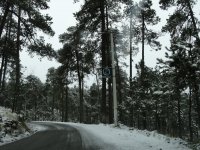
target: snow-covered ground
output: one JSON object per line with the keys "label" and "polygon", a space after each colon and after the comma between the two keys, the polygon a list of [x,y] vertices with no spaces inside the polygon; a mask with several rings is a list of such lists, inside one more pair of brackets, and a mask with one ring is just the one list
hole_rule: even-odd
{"label": "snow-covered ground", "polygon": [[[80,133],[82,137],[83,143],[86,144],[85,146],[89,145],[94,143],[105,150],[114,150],[112,149],[119,150],[191,150],[191,149],[187,147],[187,142],[177,138],[172,138],[159,134],[154,131],[152,132],[139,130],[135,129],[131,129],[125,126],[121,125],[119,126],[121,127],[114,127],[114,125],[107,125],[103,124],[95,125],[90,125],[75,123],[60,123],[63,124],[67,124],[72,126],[76,128]],[[5,134],[5,132],[2,127],[6,120],[17,120],[17,114],[13,113],[11,113],[11,110],[0,107],[0,116],[2,117],[2,121],[0,121],[0,145],[1,145],[29,136],[33,133],[37,132],[38,131],[45,130],[47,129],[43,126],[35,124],[28,124],[28,126],[32,131],[32,133],[31,133],[24,131],[17,134],[14,133],[10,134]]]}
{"label": "snow-covered ground", "polygon": [[[15,130],[14,131],[11,127],[7,126],[5,128],[5,124],[9,122],[10,121],[17,121],[18,117],[19,116],[15,113],[12,113],[11,109],[7,109],[3,107],[0,107],[0,145],[1,145],[12,142],[13,141],[15,141],[28,136],[30,135],[30,133],[25,131],[22,126],[18,125],[18,128]],[[7,133],[8,132],[10,133]]]}
{"label": "snow-covered ground", "polygon": [[[44,126],[38,125],[37,126],[33,124],[26,124],[30,130],[29,133],[26,128],[18,122],[19,123],[17,129],[14,130],[9,127],[4,127],[7,122],[12,121],[18,121],[19,115],[15,114],[17,113],[12,113],[11,109],[5,108],[0,106],[0,146],[20,139],[25,138],[33,134],[38,131],[45,130],[47,129]],[[10,133],[6,133],[5,129],[6,130],[10,130],[11,131]]]}
{"label": "snow-covered ground", "polygon": [[89,125],[81,124],[67,123],[69,124],[76,127],[80,131],[83,138],[87,136],[82,132],[85,132],[81,129],[83,129],[89,133],[90,133],[99,138],[105,143],[105,146],[110,145],[114,146],[116,150],[191,150],[191,149],[187,147],[187,142],[177,138],[171,138],[157,133],[153,131],[153,132],[137,130],[138,129],[129,130],[129,128],[125,126],[121,125],[121,127],[115,127],[112,125],[106,125],[102,124],[96,125]]}

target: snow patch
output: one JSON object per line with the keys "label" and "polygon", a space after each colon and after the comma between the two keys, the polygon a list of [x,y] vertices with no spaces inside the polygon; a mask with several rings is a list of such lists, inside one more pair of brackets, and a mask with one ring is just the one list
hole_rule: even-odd
{"label": "snow patch", "polygon": [[[154,131],[150,132],[145,130],[144,131],[135,129],[131,129],[127,127],[122,125],[119,127],[114,127],[114,125],[103,125],[105,124],[93,125],[79,124],[67,123],[75,127],[80,130],[85,129],[83,130],[88,131],[84,133],[83,137],[88,137],[89,133],[93,135],[98,139],[96,140],[100,139],[101,143],[105,143],[105,145],[99,145],[105,149],[107,149],[106,145],[107,146],[113,146],[115,150],[134,150],[132,149],[139,150],[192,150],[186,146],[187,142],[177,138],[173,138],[162,135]],[[85,135],[84,136],[87,132],[88,135]],[[82,128],[77,128],[77,127],[81,127]]]}

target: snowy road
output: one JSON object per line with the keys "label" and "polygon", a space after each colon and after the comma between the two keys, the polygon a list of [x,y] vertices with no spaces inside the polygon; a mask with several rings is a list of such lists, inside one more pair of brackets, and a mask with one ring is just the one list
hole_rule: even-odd
{"label": "snowy road", "polygon": [[6,145],[0,146],[0,150],[100,150],[101,148],[97,145],[90,143],[92,141],[93,137],[87,137],[87,139],[82,140],[82,137],[79,131],[75,128],[69,125],[54,123],[36,123],[34,124],[39,124],[47,127],[47,130],[39,132],[29,137]]}
{"label": "snowy road", "polygon": [[29,126],[33,129],[39,131],[30,137],[11,143],[6,145],[0,146],[0,150],[192,150],[187,147],[187,142],[177,138],[168,137],[158,133],[156,131],[152,131],[152,132],[144,130],[130,129],[126,126],[120,125],[120,127],[115,127],[112,125],[99,124],[99,125],[91,125],[75,123],[47,122],[34,122]]}

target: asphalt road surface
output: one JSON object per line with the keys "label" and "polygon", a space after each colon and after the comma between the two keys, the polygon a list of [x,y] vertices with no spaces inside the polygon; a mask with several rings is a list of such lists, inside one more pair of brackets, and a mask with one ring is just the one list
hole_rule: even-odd
{"label": "asphalt road surface", "polygon": [[0,150],[100,150],[101,148],[94,143],[94,145],[86,146],[84,145],[86,145],[83,141],[81,136],[78,130],[75,128],[69,125],[60,124],[52,123],[38,123],[36,124],[41,124],[48,127],[48,130],[38,132],[27,138],[25,138],[15,142],[1,146],[0,145]]}

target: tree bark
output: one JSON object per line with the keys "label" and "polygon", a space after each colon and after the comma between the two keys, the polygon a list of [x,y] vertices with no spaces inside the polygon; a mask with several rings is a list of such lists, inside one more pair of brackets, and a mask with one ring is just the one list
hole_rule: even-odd
{"label": "tree bark", "polygon": [[65,122],[68,122],[68,95],[69,97],[68,90],[68,86],[66,84],[65,94],[66,98],[65,96]]}
{"label": "tree bark", "polygon": [[0,72],[0,90],[2,91],[3,82],[5,81],[2,80],[3,74],[4,76],[4,70],[6,69],[3,69],[7,66],[6,61],[6,56],[7,58],[6,53],[6,49],[8,44],[7,43],[9,38],[10,40],[10,32],[9,23],[8,23],[6,28],[6,32],[5,39],[2,52],[2,60]]}
{"label": "tree bark", "polygon": [[18,105],[19,101],[20,91],[20,43],[21,45],[20,40],[20,33],[21,29],[20,26],[21,20],[20,22],[21,18],[20,19],[21,15],[21,9],[19,6],[18,11],[19,16],[18,18],[17,33],[17,43],[16,56],[15,60],[16,66],[16,75],[15,90],[15,96],[13,104],[12,111],[21,111],[18,109],[20,109]]}
{"label": "tree bark", "polygon": [[[52,108],[51,109],[52,117],[54,117],[54,113],[55,101],[55,91],[54,93],[55,89],[55,79],[53,77],[53,88],[52,95],[53,93],[52,98],[52,107],[51,105]],[[54,118],[51,119],[54,120]]]}
{"label": "tree bark", "polygon": [[[129,84],[130,88],[129,86],[129,95],[132,101],[133,101],[132,96],[133,98],[132,91],[133,90],[132,87],[133,87],[132,82],[132,60],[133,62],[132,57],[132,38],[133,40],[132,31],[132,6],[130,9],[130,40],[129,38],[130,44],[130,71]],[[130,127],[133,127],[133,104],[130,104]]]}
{"label": "tree bark", "polygon": [[[181,112],[181,97],[180,93],[181,95],[180,90],[179,78],[180,77],[176,76],[175,86],[176,90],[175,88],[175,94],[176,96],[175,97],[177,101],[177,106],[178,114],[177,112],[178,119],[177,117],[178,121],[178,135],[181,139],[182,137],[182,127]],[[177,69],[175,70],[176,74],[178,73]]]}
{"label": "tree bark", "polygon": [[[101,0],[100,13],[101,11],[101,33],[102,31],[101,37],[102,43],[101,41],[101,46],[102,68],[105,68],[106,66],[106,41],[105,26],[106,26],[105,21],[105,0]],[[102,95],[101,108],[101,112],[102,116],[101,121],[104,123],[106,123],[106,78],[103,78],[102,81]]]}
{"label": "tree bark", "polygon": [[83,123],[84,119],[83,103],[82,86],[82,79],[81,68],[80,64],[81,60],[79,59],[82,59],[82,55],[81,57],[80,54],[78,52],[77,47],[75,52],[76,54],[76,60],[77,58],[76,63],[77,73],[78,77],[79,91],[79,119],[80,123]]}
{"label": "tree bark", "polygon": [[145,23],[144,18],[144,14],[142,11],[142,53],[141,68],[141,84],[143,88],[143,81],[144,79],[143,80],[144,76],[144,44],[145,38],[144,40],[145,36]]}
{"label": "tree bark", "polygon": [[188,121],[189,125],[190,141],[192,142],[193,140],[193,135],[192,122],[192,116],[191,112],[192,108],[192,95],[191,86],[189,86],[189,104],[188,117],[188,118],[189,123]]}
{"label": "tree bark", "polygon": [[[8,55],[6,51],[4,49],[3,53],[4,51],[4,60],[5,58],[4,63],[3,72],[2,70],[3,74],[2,83],[1,91],[3,92],[5,89],[5,82],[7,69],[8,59]],[[11,37],[12,27],[11,29],[12,25],[12,20],[13,16],[11,12],[9,20],[9,25],[7,25],[7,34],[9,35],[6,36],[8,40],[9,39],[10,41]],[[6,42],[6,48],[8,45],[7,40]],[[10,8],[13,9],[13,8],[14,7]]]}
{"label": "tree bark", "polygon": [[200,39],[198,33],[196,22],[194,16],[193,10],[192,9],[191,4],[189,0],[186,0],[186,1],[188,5],[189,11],[192,21],[195,33],[195,37],[197,41],[199,46],[200,46]]}
{"label": "tree bark", "polygon": [[[144,84],[144,70],[145,66],[144,57],[144,50],[145,34],[145,20],[143,10],[142,12],[142,53],[141,68],[141,81],[142,95],[141,99],[144,100],[145,93]],[[143,128],[146,129],[147,125],[146,124],[146,110],[144,109],[142,110],[143,122],[142,120],[143,124]]]}
{"label": "tree bark", "polygon": [[[121,89],[122,85],[121,81],[122,83],[122,78],[121,77],[119,63],[118,58],[116,53],[115,52],[116,58],[115,56],[116,62],[116,66],[117,70],[116,73],[117,83],[115,83],[119,85],[117,85],[117,89],[118,93],[117,93],[119,98],[118,99],[118,105],[121,105],[122,103],[122,94]],[[123,118],[122,120],[123,117],[123,114],[121,110],[119,108],[119,121],[123,122]],[[116,49],[115,39],[114,42],[114,49]]]}
{"label": "tree bark", "polygon": [[197,80],[196,71],[194,71],[194,78],[193,76],[194,82],[194,95],[196,103],[197,107],[196,105],[196,110],[198,115],[198,119],[197,117],[198,121],[198,127],[200,127],[200,109],[199,94],[199,89]]}
{"label": "tree bark", "polygon": [[4,66],[5,60],[5,53],[3,49],[2,59],[0,71],[0,89],[2,92],[2,86],[3,82],[2,79],[4,67],[5,65]]}
{"label": "tree bark", "polygon": [[6,6],[4,14],[1,21],[0,28],[0,38],[1,38],[3,31],[6,21],[9,11],[10,5],[9,1],[7,1],[6,4]]}

